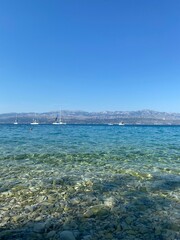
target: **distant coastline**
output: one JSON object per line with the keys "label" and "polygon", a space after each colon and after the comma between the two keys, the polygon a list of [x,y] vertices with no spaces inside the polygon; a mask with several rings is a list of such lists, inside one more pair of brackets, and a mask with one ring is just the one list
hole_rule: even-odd
{"label": "distant coastline", "polygon": [[[180,125],[180,113],[175,113],[159,112],[151,110],[127,111],[110,111],[94,112],[80,111],[62,110],[63,121],[64,121],[68,124],[117,124],[122,121],[126,124],[133,125]],[[17,115],[19,124],[28,124],[33,120],[35,113],[37,119],[40,124],[51,124],[54,120],[58,112],[54,111],[49,112],[39,113],[30,112],[28,113],[8,113],[0,114],[0,124],[13,124]]]}

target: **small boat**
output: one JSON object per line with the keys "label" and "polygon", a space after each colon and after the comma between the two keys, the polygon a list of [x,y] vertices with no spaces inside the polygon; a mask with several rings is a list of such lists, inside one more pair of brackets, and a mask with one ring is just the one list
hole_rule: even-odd
{"label": "small boat", "polygon": [[16,125],[18,124],[17,115],[16,113],[16,118],[14,122],[15,126]]}
{"label": "small boat", "polygon": [[123,121],[118,124],[120,126],[126,125],[125,124],[125,123]]}
{"label": "small boat", "polygon": [[36,119],[33,119],[33,122],[29,123],[32,125],[38,125],[39,124]]}
{"label": "small boat", "polygon": [[112,123],[108,123],[109,127],[110,126],[114,125]]}
{"label": "small boat", "polygon": [[36,114],[35,117],[31,123],[29,124],[34,125],[38,125],[39,124],[36,119]]}

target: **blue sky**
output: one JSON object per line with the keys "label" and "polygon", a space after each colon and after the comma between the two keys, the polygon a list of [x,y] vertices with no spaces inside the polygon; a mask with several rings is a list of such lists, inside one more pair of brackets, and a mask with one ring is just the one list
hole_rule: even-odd
{"label": "blue sky", "polygon": [[180,112],[180,0],[174,0],[75,0],[32,0],[28,1],[20,0],[0,0],[0,113],[9,112],[27,112],[32,111],[41,112],[61,109],[94,111],[115,110],[134,110],[149,109],[172,112]]}

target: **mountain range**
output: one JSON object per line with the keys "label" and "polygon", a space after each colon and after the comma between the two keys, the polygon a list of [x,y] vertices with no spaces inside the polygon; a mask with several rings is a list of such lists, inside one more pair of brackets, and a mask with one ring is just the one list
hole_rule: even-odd
{"label": "mountain range", "polygon": [[[69,124],[104,124],[111,123],[116,124],[122,121],[126,124],[152,124],[154,125],[159,124],[163,125],[170,124],[180,125],[180,113],[175,113],[161,112],[150,110],[126,111],[109,111],[93,112],[83,111],[61,110],[62,117],[62,121],[63,121]],[[59,113],[60,112],[54,111],[50,112],[38,113],[31,112],[25,113],[8,113],[0,114],[0,124],[9,124],[13,123],[17,115],[19,123],[26,124],[30,123],[35,116],[39,123],[48,124],[52,123]]]}

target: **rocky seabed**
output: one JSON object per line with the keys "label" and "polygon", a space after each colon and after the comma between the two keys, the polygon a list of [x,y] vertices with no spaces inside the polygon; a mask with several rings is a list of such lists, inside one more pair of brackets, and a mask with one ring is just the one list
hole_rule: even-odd
{"label": "rocky seabed", "polygon": [[178,174],[172,175],[166,172],[161,175],[157,174],[143,173],[129,169],[109,169],[108,165],[97,168],[94,166],[83,163],[84,165],[74,163],[56,167],[57,166],[45,166],[41,163],[37,164],[26,162],[16,165],[2,161],[1,169],[0,192],[0,239],[5,240],[9,240],[13,239],[20,240],[46,239],[55,240],[118,240],[122,239],[133,240],[176,240],[180,239],[180,192],[179,187],[180,177]]}

